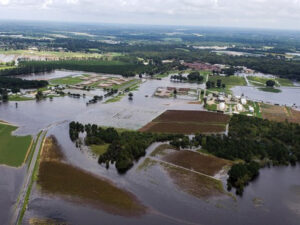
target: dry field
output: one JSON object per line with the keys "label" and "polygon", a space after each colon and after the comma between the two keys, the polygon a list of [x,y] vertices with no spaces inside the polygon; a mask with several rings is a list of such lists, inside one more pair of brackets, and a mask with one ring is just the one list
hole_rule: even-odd
{"label": "dry field", "polygon": [[287,121],[289,122],[296,123],[300,124],[300,111],[297,111],[293,109],[282,106],[281,106],[262,104],[261,107],[262,112],[262,116],[265,120],[266,119],[278,122],[283,122]]}
{"label": "dry field", "polygon": [[168,110],[159,116],[147,125],[140,129],[141,132],[168,133],[176,133],[187,134],[204,133],[208,134],[211,133],[220,133],[225,132],[227,123],[229,122],[230,117],[224,114],[202,111],[194,111],[172,110]]}

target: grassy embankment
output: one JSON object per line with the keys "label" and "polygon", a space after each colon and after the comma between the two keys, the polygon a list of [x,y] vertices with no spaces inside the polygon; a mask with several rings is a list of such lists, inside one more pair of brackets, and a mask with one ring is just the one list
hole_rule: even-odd
{"label": "grassy embankment", "polygon": [[279,93],[282,91],[280,89],[269,87],[265,87],[261,88],[257,88],[261,91],[275,93]]}
{"label": "grassy embankment", "polygon": [[22,165],[26,159],[27,153],[29,152],[31,143],[32,141],[32,137],[30,136],[13,136],[12,133],[14,131],[18,128],[17,127],[5,124],[0,124],[0,164],[2,164],[14,167],[18,167]]}
{"label": "grassy embankment", "polygon": [[264,77],[252,76],[248,76],[247,78],[250,83],[255,86],[261,87],[265,87],[268,80],[272,80],[275,81],[275,86],[277,87],[282,86],[286,86],[290,87],[294,86],[293,82],[291,80],[283,78],[270,78]]}
{"label": "grassy embankment", "polygon": [[132,194],[115,186],[110,182],[77,167],[70,165],[65,162],[65,157],[60,148],[55,138],[51,137],[47,139],[41,155],[41,161],[38,176],[37,183],[41,188],[42,193],[58,195],[76,203],[81,203],[90,204],[103,210],[109,213],[125,216],[138,216],[144,214],[146,209]]}
{"label": "grassy embankment", "polygon": [[28,170],[31,163],[33,156],[35,148],[36,150],[37,143],[39,139],[41,134],[42,134],[42,131],[40,131],[37,136],[36,139],[32,145],[27,159],[27,167],[28,165],[27,170]]}

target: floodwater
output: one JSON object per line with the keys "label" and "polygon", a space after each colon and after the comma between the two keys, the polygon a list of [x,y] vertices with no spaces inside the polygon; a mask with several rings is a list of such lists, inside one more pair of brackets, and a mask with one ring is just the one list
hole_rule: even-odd
{"label": "floodwater", "polygon": [[[96,123],[103,126],[111,126],[123,128],[138,129],[146,124],[167,109],[181,109],[202,110],[202,105],[187,104],[188,100],[178,99],[164,99],[152,97],[156,88],[165,86],[188,87],[198,88],[204,86],[193,84],[170,83],[169,78],[161,80],[146,80],[141,85],[138,91],[134,91],[133,102],[126,97],[119,102],[107,104],[99,103],[86,106],[89,97],[78,99],[68,97],[54,98],[54,100],[19,102],[17,109],[13,102],[0,105],[0,120],[11,122],[21,127],[14,133],[21,135],[28,134],[36,134],[41,129],[51,126],[48,135],[54,135],[57,139],[70,163],[100,176],[108,178],[118,186],[131,192],[149,209],[149,213],[137,218],[124,217],[113,215],[87,205],[70,202],[57,197],[42,195],[38,187],[34,186],[24,220],[25,225],[31,217],[50,218],[75,224],[147,224],[201,224],[205,225],[228,224],[243,224],[247,225],[266,224],[299,224],[300,215],[299,211],[300,207],[300,166],[292,167],[280,167],[269,169],[263,169],[258,179],[247,187],[242,198],[237,197],[237,202],[229,197],[206,200],[198,199],[182,191],[175,185],[164,170],[158,164],[145,170],[138,170],[138,163],[142,163],[142,159],[125,175],[119,175],[112,167],[108,170],[98,164],[96,159],[88,151],[76,149],[75,145],[70,141],[68,131],[68,123],[73,120],[85,123]],[[9,216],[20,190],[25,171],[25,169],[16,169],[5,167],[0,167],[0,189],[1,193],[0,202],[0,224],[6,224],[9,220]],[[57,71],[48,75],[54,78],[62,75],[66,76],[81,73],[79,72]],[[154,150],[157,144],[152,144],[147,152]],[[255,199],[259,199],[260,205],[253,204]],[[45,73],[45,79],[49,79]]]}
{"label": "floodwater", "polygon": [[23,180],[25,175],[26,169],[22,168],[13,168],[5,166],[0,166],[0,209],[1,207],[0,214],[0,224],[9,224],[11,216],[12,216],[11,211],[11,207],[15,204],[18,197],[18,194],[22,185]]}
{"label": "floodwater", "polygon": [[248,99],[256,101],[262,101],[266,103],[276,104],[283,105],[292,106],[295,104],[299,109],[300,105],[300,88],[298,87],[280,87],[281,92],[279,93],[264,92],[255,87],[243,86],[237,86],[231,89],[232,90],[234,95],[241,96],[243,93]]}
{"label": "floodwater", "polygon": [[[292,167],[284,167],[268,168],[262,169],[260,175],[257,180],[250,184],[246,189],[243,198],[237,197],[236,201],[229,197],[223,197],[216,199],[205,200],[196,198],[188,194],[183,192],[174,184],[167,174],[158,164],[144,170],[139,170],[138,165],[144,160],[142,159],[125,175],[118,175],[116,171],[112,167],[108,170],[98,164],[96,159],[92,157],[89,153],[83,150],[76,149],[74,145],[70,140],[68,136],[68,122],[51,129],[49,135],[55,135],[70,163],[100,176],[108,178],[118,186],[131,192],[149,209],[148,213],[140,217],[133,218],[127,217],[121,217],[101,211],[84,204],[73,203],[62,199],[58,197],[54,198],[40,193],[39,189],[35,187],[31,196],[30,203],[24,221],[28,221],[31,217],[48,218],[63,221],[67,221],[71,224],[100,224],[119,224],[201,224],[206,225],[229,224],[243,224],[247,225],[262,224],[285,224],[294,225],[299,224],[300,214],[299,215],[300,199],[300,181],[299,176],[300,170],[300,166]],[[158,144],[154,144],[147,151],[149,154]]]}

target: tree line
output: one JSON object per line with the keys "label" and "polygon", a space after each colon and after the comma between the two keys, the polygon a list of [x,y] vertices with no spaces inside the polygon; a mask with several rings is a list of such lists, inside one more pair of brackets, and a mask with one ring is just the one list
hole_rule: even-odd
{"label": "tree line", "polygon": [[2,77],[0,75],[0,88],[10,89],[14,92],[18,92],[20,88],[21,89],[29,89],[42,88],[47,86],[48,84],[48,82],[43,80],[39,81],[37,80],[26,80],[18,78],[14,78]]}

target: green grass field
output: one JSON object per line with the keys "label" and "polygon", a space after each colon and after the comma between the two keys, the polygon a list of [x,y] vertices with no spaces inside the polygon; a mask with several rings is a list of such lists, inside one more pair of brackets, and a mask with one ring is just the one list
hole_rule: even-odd
{"label": "green grass field", "polygon": [[99,156],[105,153],[107,150],[109,146],[109,144],[106,144],[102,145],[94,145],[90,146],[91,149],[93,153]]}
{"label": "green grass field", "polygon": [[18,167],[22,165],[24,161],[29,147],[30,147],[31,141],[31,136],[12,136],[12,132],[17,129],[17,127],[9,125],[4,124],[0,124],[0,164],[2,164],[14,167]]}
{"label": "green grass field", "polygon": [[270,78],[264,77],[248,76],[247,78],[251,84],[255,86],[259,86],[261,87],[266,86],[266,82],[269,80],[272,80],[276,82],[276,85],[274,86],[290,86],[288,87],[294,86],[293,82],[291,80],[283,78]]}
{"label": "green grass field", "polygon": [[81,76],[76,77],[68,76],[70,77],[66,77],[54,79],[50,80],[50,83],[54,85],[75,85],[81,82],[83,82],[82,78],[81,80],[80,77]]}
{"label": "green grass field", "polygon": [[283,78],[276,78],[276,79],[279,83],[281,86],[286,86],[290,87],[294,86],[294,84],[291,80]]}
{"label": "green grass field", "polygon": [[[250,83],[255,86],[262,86],[260,87],[266,86],[266,82],[269,80],[272,80],[276,82],[276,80],[272,78],[263,77],[253,76],[248,76],[247,78]],[[277,82],[276,85],[277,86],[278,86]]]}
{"label": "green grass field", "polygon": [[209,81],[214,81],[216,84],[218,79],[219,81],[219,78],[222,82],[222,84],[226,84],[224,85],[232,87],[235,86],[245,86],[247,85],[246,81],[243,77],[235,76],[210,76],[209,79]]}

